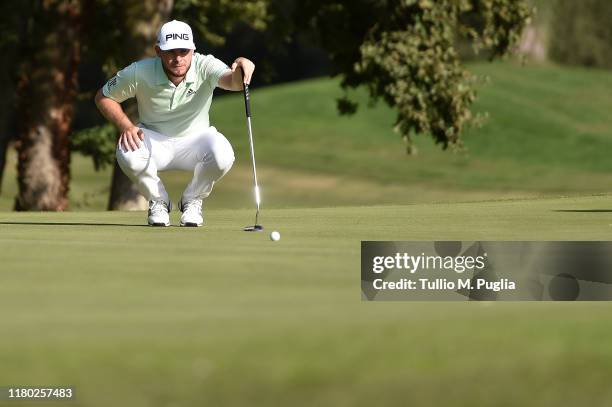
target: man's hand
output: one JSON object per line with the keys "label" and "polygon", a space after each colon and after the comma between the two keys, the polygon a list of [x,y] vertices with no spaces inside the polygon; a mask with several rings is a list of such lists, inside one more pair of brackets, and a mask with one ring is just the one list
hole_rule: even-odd
{"label": "man's hand", "polygon": [[144,141],[144,135],[143,131],[139,128],[133,125],[122,130],[119,139],[119,146],[123,147],[125,151],[134,151],[140,148],[140,141]]}
{"label": "man's hand", "polygon": [[250,83],[255,67],[254,63],[246,58],[242,57],[238,57],[234,62],[231,67],[232,73],[236,72],[237,68],[241,68],[243,72],[238,72],[243,75],[242,79],[244,84],[250,84]]}
{"label": "man's hand", "polygon": [[126,115],[119,103],[103,95],[102,88],[96,93],[95,102],[98,108],[105,118],[115,125],[116,128],[120,131],[120,135],[118,145],[126,151],[136,151],[140,146],[140,141],[144,141],[144,134],[141,129],[135,126]]}

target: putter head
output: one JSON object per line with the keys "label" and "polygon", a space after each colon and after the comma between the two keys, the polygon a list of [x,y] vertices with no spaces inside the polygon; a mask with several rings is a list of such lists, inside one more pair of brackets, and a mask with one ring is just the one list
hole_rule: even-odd
{"label": "putter head", "polygon": [[262,225],[256,224],[252,226],[243,227],[243,231],[252,232],[259,232],[263,230],[264,229]]}

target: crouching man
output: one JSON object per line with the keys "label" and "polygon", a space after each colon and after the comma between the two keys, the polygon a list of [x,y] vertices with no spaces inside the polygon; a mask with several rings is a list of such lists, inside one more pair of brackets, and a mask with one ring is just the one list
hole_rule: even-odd
{"label": "crouching man", "polygon": [[[178,208],[182,212],[180,226],[199,226],[203,225],[202,200],[210,195],[214,185],[230,170],[234,161],[233,149],[228,140],[209,123],[209,112],[215,87],[236,91],[243,90],[243,83],[249,84],[255,67],[251,61],[241,57],[236,59],[230,68],[226,64],[210,55],[195,53],[192,30],[187,24],[174,20],[163,25],[159,32],[155,48],[157,56],[135,62],[120,71],[98,91],[95,100],[98,109],[120,132],[116,155],[120,168],[138,187],[140,192],[149,200],[148,223],[153,226],[170,226],[169,213],[173,205],[157,172],[168,170],[180,170],[193,172],[193,177],[185,189],[178,203]],[[119,104],[132,96],[136,98],[140,123],[132,123]]]}

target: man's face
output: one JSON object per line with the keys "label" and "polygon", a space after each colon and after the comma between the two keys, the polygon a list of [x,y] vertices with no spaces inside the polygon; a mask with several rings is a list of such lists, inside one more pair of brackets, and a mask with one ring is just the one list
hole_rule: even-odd
{"label": "man's face", "polygon": [[173,49],[164,51],[157,47],[156,46],[156,51],[161,60],[166,72],[176,77],[181,77],[185,75],[190,67],[193,53],[193,50],[187,49]]}

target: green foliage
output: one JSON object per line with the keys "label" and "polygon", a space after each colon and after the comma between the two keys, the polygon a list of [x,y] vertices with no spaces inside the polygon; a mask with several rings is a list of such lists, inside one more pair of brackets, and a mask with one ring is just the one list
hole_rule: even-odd
{"label": "green foliage", "polygon": [[[298,14],[311,17],[307,24],[318,32],[322,44],[329,52],[337,74],[343,75],[342,85],[345,89],[366,85],[373,100],[382,99],[397,110],[396,129],[408,143],[408,150],[412,151],[411,134],[428,133],[444,148],[461,146],[460,135],[465,126],[475,121],[470,107],[475,100],[474,76],[464,69],[455,48],[457,35],[469,35],[477,49],[486,49],[493,58],[507,54],[517,42],[531,12],[525,0],[443,0],[434,2],[429,0],[359,1],[342,0],[333,2],[309,0],[298,9]],[[342,112],[349,114],[355,105],[345,98],[337,103]],[[462,23],[466,15],[477,16],[480,22],[478,28]]]}
{"label": "green foliage", "polygon": [[609,23],[612,19],[612,3],[608,0],[583,0],[579,2],[572,0],[556,0],[553,11],[549,54],[554,61],[565,64],[578,65],[591,67],[612,68],[612,27]]}
{"label": "green foliage", "polygon": [[219,46],[224,44],[226,36],[235,24],[240,23],[245,24],[257,30],[262,30],[266,28],[268,0],[248,0],[244,1],[224,0],[176,0],[172,16],[188,23],[199,35],[199,39],[204,41],[211,45]]}
{"label": "green foliage", "polygon": [[116,140],[117,133],[114,127],[110,123],[103,125],[89,128],[73,133],[71,137],[71,150],[92,158],[96,171],[103,169],[108,165],[112,166],[115,159],[115,152],[117,144]]}
{"label": "green foliage", "polygon": [[135,60],[155,55],[154,49],[157,33],[162,24],[167,21],[172,9],[172,1],[144,0],[80,0],[82,3],[85,29],[83,33],[84,37],[83,48],[85,58],[100,60],[104,73],[110,77],[118,70],[128,65]]}

